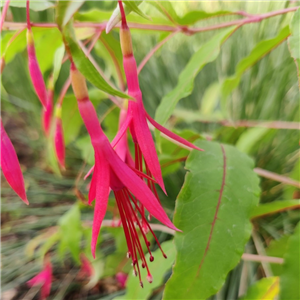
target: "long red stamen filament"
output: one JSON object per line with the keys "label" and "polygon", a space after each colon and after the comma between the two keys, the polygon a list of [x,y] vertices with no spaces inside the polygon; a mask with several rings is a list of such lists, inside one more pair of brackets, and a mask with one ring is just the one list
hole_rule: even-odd
{"label": "long red stamen filament", "polygon": [[[145,223],[149,229],[158,245],[164,257],[167,258],[167,257],[163,250],[162,249],[160,244],[156,236],[148,222],[145,217],[144,218],[140,209],[137,204],[136,200],[132,196],[129,192],[128,194],[130,198],[133,202],[135,205],[135,206],[141,215],[145,222]],[[151,260],[151,257],[150,258]]]}

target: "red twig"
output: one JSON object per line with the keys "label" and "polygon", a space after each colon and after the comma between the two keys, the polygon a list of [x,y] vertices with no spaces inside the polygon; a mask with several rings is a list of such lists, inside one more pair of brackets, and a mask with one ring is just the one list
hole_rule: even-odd
{"label": "red twig", "polygon": [[10,0],[6,0],[6,1],[3,7],[2,12],[0,19],[0,32],[1,34],[2,30],[3,25],[7,12],[9,5]]}

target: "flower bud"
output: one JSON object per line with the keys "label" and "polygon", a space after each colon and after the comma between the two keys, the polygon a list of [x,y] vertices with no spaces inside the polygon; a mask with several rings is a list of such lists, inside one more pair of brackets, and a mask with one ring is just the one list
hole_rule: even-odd
{"label": "flower bud", "polygon": [[130,31],[127,25],[122,25],[120,29],[120,40],[122,53],[125,57],[133,55],[132,41]]}
{"label": "flower bud", "polygon": [[32,82],[37,95],[40,101],[46,110],[47,98],[47,93],[45,83],[39,66],[38,63],[35,51],[33,35],[31,29],[27,29],[27,45],[28,59],[29,71]]}
{"label": "flower bud", "polygon": [[61,108],[59,105],[57,108],[56,106],[55,117],[55,125],[54,142],[56,155],[59,163],[62,168],[65,169],[65,147],[64,140],[62,123],[61,116]]}
{"label": "flower bud", "polygon": [[44,132],[46,136],[49,136],[50,130],[51,120],[53,112],[53,94],[54,94],[53,90],[49,89],[47,93],[47,102],[46,109],[43,109],[42,112],[42,123]]}

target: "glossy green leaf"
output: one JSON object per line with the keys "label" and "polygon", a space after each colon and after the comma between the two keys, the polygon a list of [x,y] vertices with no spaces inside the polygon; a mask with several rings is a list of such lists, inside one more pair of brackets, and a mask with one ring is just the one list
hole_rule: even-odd
{"label": "glossy green leaf", "polygon": [[150,271],[153,277],[153,281],[151,284],[146,281],[147,272],[146,269],[141,269],[142,279],[144,282],[144,286],[142,289],[140,286],[137,278],[130,272],[126,285],[126,294],[121,297],[113,298],[116,300],[125,299],[136,300],[145,299],[149,299],[154,289],[155,289],[162,285],[165,273],[171,268],[174,262],[176,253],[175,248],[173,241],[165,242],[161,245],[163,249],[167,256],[167,260],[162,256],[160,248],[153,252],[153,255],[155,258],[153,262],[149,262],[149,254],[145,255],[146,260],[149,264]]}
{"label": "glossy green leaf", "polygon": [[231,15],[232,13],[232,12],[224,10],[214,12],[198,11],[194,10],[196,11],[190,11],[178,20],[178,23],[182,25],[190,25],[194,24],[199,21],[209,18],[218,16]]}
{"label": "glossy green leaf", "polygon": [[66,95],[63,101],[62,110],[62,119],[65,145],[67,145],[71,142],[75,140],[79,133],[81,125],[83,124],[78,108],[77,101],[74,95]]}
{"label": "glossy green leaf", "polygon": [[299,286],[300,278],[299,256],[300,250],[300,222],[296,228],[294,233],[289,239],[287,252],[284,258],[283,270],[280,279],[280,300],[293,299],[300,299],[300,284]]}
{"label": "glossy green leaf", "polygon": [[130,98],[129,96],[111,87],[103,78],[96,69],[91,62],[85,55],[83,51],[78,44],[74,36],[74,33],[71,22],[65,28],[63,33],[68,47],[72,55],[72,57],[77,68],[85,77],[89,81],[95,86],[101,90],[110,94],[124,98]]}
{"label": "glossy green leaf", "polygon": [[259,127],[256,127],[248,129],[243,133],[241,134],[235,146],[241,151],[245,153],[249,154],[254,146],[261,141],[266,134],[272,130],[269,128]]}
{"label": "glossy green leaf", "polygon": [[76,204],[60,218],[59,223],[61,238],[59,249],[59,253],[61,257],[64,255],[67,250],[71,252],[73,258],[78,264],[79,262],[80,248],[80,244],[82,235],[82,231],[80,215],[80,210],[78,204]]}
{"label": "glossy green leaf", "polygon": [[125,5],[131,9],[131,11],[135,12],[137,14],[146,19],[151,20],[151,18],[150,18],[139,9],[138,5],[139,3],[137,5],[136,1],[124,1],[122,2],[126,4]]}
{"label": "glossy green leaf", "polygon": [[148,3],[154,6],[158,11],[162,13],[162,15],[173,22],[178,23],[179,18],[171,3],[168,1],[149,1],[146,3]]}
{"label": "glossy green leaf", "polygon": [[270,300],[276,299],[278,295],[279,291],[279,278],[277,277],[271,277],[267,278],[264,278],[258,281],[249,288],[247,292],[243,297],[239,298],[241,300],[263,300],[267,299]]}
{"label": "glossy green leaf", "polygon": [[285,26],[276,37],[259,42],[252,50],[250,54],[239,62],[236,68],[235,75],[228,78],[223,82],[221,90],[222,90],[222,96],[224,97],[224,101],[229,95],[239,84],[242,74],[270,52],[285,40],[286,40],[290,33],[289,26]]}
{"label": "glossy green leaf", "polygon": [[[30,1],[30,9],[36,11],[41,11],[54,7],[54,4],[47,0],[42,0],[44,1]],[[26,0],[10,0],[9,6],[16,7],[25,8],[26,6]],[[0,7],[2,7],[4,5],[5,1],[1,1],[0,3]]]}
{"label": "glossy green leaf", "polygon": [[292,20],[290,26],[291,35],[288,40],[289,48],[291,55],[293,58],[296,64],[298,77],[299,85],[299,89],[300,87],[300,9],[298,8],[299,9],[295,12]]}
{"label": "glossy green leaf", "polygon": [[187,173],[184,184],[177,199],[174,220],[175,226],[183,231],[175,233],[175,243],[177,251],[177,256],[172,276],[167,283],[163,299],[206,299],[217,292],[224,283],[227,275],[239,262],[251,233],[250,213],[257,203],[260,190],[258,177],[253,171],[253,161],[246,155],[238,151],[235,147],[202,140],[194,143],[205,151],[203,152],[193,150],[189,156],[186,165]]}
{"label": "glossy green leaf", "polygon": [[[193,89],[194,80],[196,76],[202,69],[206,64],[213,61],[218,57],[220,50],[221,45],[232,33],[236,29],[231,27],[223,30],[213,36],[209,41],[202,45],[198,51],[193,55],[184,69],[180,74],[176,87],[167,94],[163,98],[160,104],[157,109],[155,116],[157,122],[163,125],[168,119],[171,115],[175,108],[179,100],[186,97],[190,95]],[[158,132],[156,130],[156,139],[158,142],[160,138]]]}
{"label": "glossy green leaf", "polygon": [[64,45],[61,45],[60,47],[56,49],[54,56],[53,67],[53,84],[55,84],[55,83],[58,78],[62,65],[62,63],[65,51]]}
{"label": "glossy green leaf", "polygon": [[57,1],[56,14],[56,22],[60,28],[62,28],[69,22],[72,17],[85,1],[86,0],[78,0],[74,1]]}
{"label": "glossy green leaf", "polygon": [[261,204],[253,209],[251,213],[251,217],[252,219],[265,216],[266,215],[277,213],[288,210],[295,209],[299,209],[300,207],[300,199],[292,199],[294,200],[289,200],[273,201],[269,203],[263,204]]}

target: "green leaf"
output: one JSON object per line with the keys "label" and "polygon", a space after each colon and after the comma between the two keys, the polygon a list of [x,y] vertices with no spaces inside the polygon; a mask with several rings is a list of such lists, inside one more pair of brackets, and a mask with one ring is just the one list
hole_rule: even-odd
{"label": "green leaf", "polygon": [[277,213],[288,210],[295,209],[299,209],[300,207],[300,199],[294,199],[292,200],[288,200],[274,201],[269,203],[263,204],[260,205],[252,209],[251,216],[252,219],[265,216],[266,215]]}
{"label": "green leaf", "polygon": [[183,231],[175,233],[175,243],[177,251],[177,256],[172,276],[167,283],[163,299],[206,299],[217,292],[223,284],[229,271],[233,269],[239,262],[244,251],[244,247],[251,234],[251,223],[249,219],[252,209],[258,203],[259,187],[259,178],[253,171],[253,160],[232,146],[202,140],[194,143],[205,151],[203,152],[193,150],[189,156],[186,165],[188,172],[185,178],[185,182],[177,199],[174,220],[175,226]]}
{"label": "green leaf", "polygon": [[263,138],[266,134],[272,130],[273,129],[267,128],[259,127],[256,127],[248,129],[246,131],[241,134],[236,144],[237,149],[247,154],[249,154],[254,146],[256,146]]}
{"label": "green leaf", "polygon": [[162,15],[173,22],[178,23],[179,18],[171,3],[168,1],[148,1],[146,2],[154,6],[158,11],[162,13]]}
{"label": "green leaf", "polygon": [[219,16],[230,15],[233,13],[225,10],[213,12],[199,11],[194,10],[196,11],[191,11],[187,13],[182,17],[179,20],[178,18],[178,23],[181,25],[192,25],[201,20],[209,18]]}
{"label": "green leaf", "polygon": [[95,161],[94,156],[94,151],[93,147],[91,143],[90,136],[88,135],[84,135],[86,136],[81,137],[75,141],[75,143],[76,147],[80,150],[82,159],[90,165],[94,165]]}
{"label": "green leaf", "polygon": [[57,1],[56,14],[56,23],[58,24],[59,28],[63,28],[70,20],[72,17],[85,1],[86,0],[77,0],[75,1]]}
{"label": "green leaf", "polygon": [[201,106],[200,113],[204,116],[211,116],[217,107],[220,90],[220,86],[219,82],[213,82],[212,84],[207,87],[201,100]]}
{"label": "green leaf", "polygon": [[131,11],[135,12],[137,14],[146,19],[151,20],[151,18],[142,12],[139,8],[136,2],[134,1],[124,1],[122,2],[126,4],[125,5],[131,9]]}
{"label": "green leaf", "polygon": [[300,39],[300,9],[298,8],[299,9],[295,12],[290,25],[291,36],[288,39],[288,43],[290,52],[296,64],[298,77],[299,85],[299,90],[300,88]]}
{"label": "green leaf", "polygon": [[235,75],[228,78],[223,82],[221,90],[222,90],[222,95],[224,99],[223,102],[227,98],[232,91],[237,87],[240,81],[242,75],[246,70],[250,68],[261,59],[285,40],[289,36],[290,32],[289,27],[285,26],[280,32],[277,36],[271,39],[265,40],[260,42],[254,47],[249,55],[241,60],[237,65]]}
{"label": "green leaf", "polygon": [[56,49],[54,56],[53,67],[53,84],[55,84],[55,83],[58,78],[62,65],[62,63],[65,51],[64,45],[63,45]]}
{"label": "green leaf", "polygon": [[277,277],[271,277],[267,278],[264,278],[258,281],[250,287],[245,296],[244,296],[238,299],[242,300],[263,300],[265,299],[272,300],[276,298],[279,292],[279,278]]}
{"label": "green leaf", "polygon": [[72,57],[77,68],[85,77],[89,81],[99,89],[112,95],[118,96],[124,98],[130,98],[129,96],[113,88],[106,82],[93,65],[90,61],[85,55],[83,51],[78,44],[74,36],[74,33],[71,22],[65,28],[63,33],[67,44],[66,47],[68,47],[72,55]]}
{"label": "green leaf", "polygon": [[79,259],[80,251],[80,245],[82,234],[82,230],[80,216],[80,212],[79,205],[75,204],[72,208],[61,217],[59,221],[61,239],[59,247],[59,253],[61,257],[65,254],[66,250],[68,250],[71,252],[72,256],[77,263],[81,260]]}
{"label": "green leaf", "polygon": [[[266,253],[268,257],[269,256],[283,258],[287,250],[288,241],[290,237],[290,235],[283,235],[283,236],[276,240],[272,240],[266,249]],[[271,268],[274,275],[277,276],[281,275],[282,271],[282,264],[274,263],[270,263]]]}
{"label": "green leaf", "polygon": [[[287,185],[285,185],[284,190],[284,196],[282,197],[289,199],[294,199],[300,197],[296,195],[300,194],[299,193],[299,189],[293,186]],[[297,181],[300,181],[300,158],[298,158],[296,162],[295,161],[294,166],[288,177]]]}
{"label": "green leaf", "polygon": [[[193,85],[195,77],[202,69],[206,64],[213,61],[218,57],[220,50],[221,45],[232,33],[237,27],[232,28],[232,27],[221,31],[215,35],[210,40],[200,47],[200,48],[192,57],[184,69],[181,73],[176,87],[165,96],[163,98],[161,102],[156,111],[155,118],[157,122],[163,125],[168,119],[171,115],[177,104],[179,100],[186,97],[190,95],[193,89]],[[158,143],[160,139],[159,134],[157,130],[155,136]]]}
{"label": "green leaf", "polygon": [[73,141],[75,140],[79,133],[81,125],[83,124],[82,121],[78,108],[77,101],[74,95],[66,95],[63,101],[62,110],[62,119],[65,145],[67,145]]}
{"label": "green leaf", "polygon": [[294,233],[289,239],[287,252],[284,257],[284,261],[282,274],[280,277],[280,299],[284,300],[291,299],[300,299],[300,284],[299,286],[300,278],[299,258],[300,248],[300,223],[298,223]]}
{"label": "green leaf", "polygon": [[[153,277],[153,283],[146,282],[147,270],[141,268],[142,280],[145,280],[144,284],[144,288],[141,288],[138,282],[138,278],[131,273],[128,277],[126,285],[126,294],[121,297],[114,298],[114,300],[127,299],[136,300],[145,299],[149,299],[153,291],[153,290],[157,288],[163,284],[164,275],[172,266],[174,262],[176,253],[174,245],[172,241],[167,241],[169,242],[165,242],[161,245],[163,249],[167,256],[166,260],[162,255],[160,249],[153,252],[153,256],[156,257],[154,261],[149,263],[150,271]],[[149,261],[149,254],[145,255],[147,263]],[[141,262],[138,263],[141,265]]]}
{"label": "green leaf", "polygon": [[[30,1],[30,9],[36,11],[41,11],[54,7],[54,4],[47,0],[42,0],[44,1]],[[25,8],[26,6],[26,0],[10,0],[10,1],[9,5],[13,7]],[[1,1],[0,3],[0,7],[3,7],[5,1]]]}

